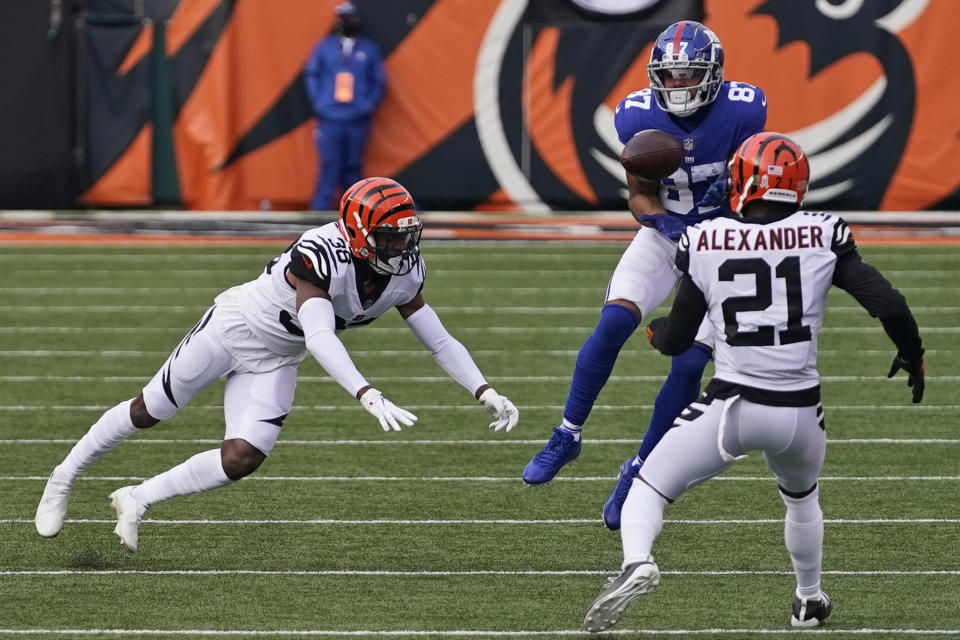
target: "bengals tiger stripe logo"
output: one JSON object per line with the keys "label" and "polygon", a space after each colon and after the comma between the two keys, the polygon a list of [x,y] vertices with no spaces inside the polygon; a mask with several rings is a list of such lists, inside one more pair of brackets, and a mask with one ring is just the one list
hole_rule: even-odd
{"label": "bengals tiger stripe logo", "polygon": [[[647,86],[646,65],[658,28],[581,15],[579,22],[549,23],[533,21],[541,3],[524,0],[426,0],[409,24],[407,3],[358,2],[361,13],[376,6],[364,23],[385,51],[388,92],[374,119],[363,173],[392,176],[411,189],[425,209],[522,208],[529,210],[623,208],[624,176],[616,157],[620,146],[611,128],[613,107],[628,93]],[[954,3],[919,0],[809,0],[701,0],[706,24],[720,38],[726,53],[725,76],[762,87],[769,100],[768,127],[796,140],[808,152],[812,176],[806,202],[831,209],[915,209],[960,207],[960,164],[944,160],[960,156],[960,137],[954,135],[960,75],[942,72],[955,53],[949,29],[956,23]],[[317,173],[313,119],[303,90],[302,69],[314,45],[331,28],[336,0],[284,0],[283,4],[224,0],[173,0],[151,17],[168,22],[165,45],[173,82],[174,149],[183,204],[196,209],[258,209],[265,200],[275,208],[305,208]],[[148,85],[152,26],[132,25],[128,50],[103,42],[104,68],[95,69],[103,92],[90,102],[89,186],[82,201],[98,205],[150,204],[151,123]],[[124,109],[111,109],[110,97],[122,96]]]}

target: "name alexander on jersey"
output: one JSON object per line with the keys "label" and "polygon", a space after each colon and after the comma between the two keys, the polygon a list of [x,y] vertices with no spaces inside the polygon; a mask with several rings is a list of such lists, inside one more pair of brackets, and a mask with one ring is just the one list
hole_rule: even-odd
{"label": "name alexander on jersey", "polygon": [[823,248],[823,227],[815,225],[801,225],[794,227],[751,227],[747,228],[705,229],[698,236],[693,250],[697,252],[720,251],[745,251],[786,250],[816,248]]}

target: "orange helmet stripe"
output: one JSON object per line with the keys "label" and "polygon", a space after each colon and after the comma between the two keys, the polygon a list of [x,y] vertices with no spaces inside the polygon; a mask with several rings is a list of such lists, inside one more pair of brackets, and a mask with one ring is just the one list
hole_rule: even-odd
{"label": "orange helmet stripe", "polygon": [[398,212],[415,209],[408,191],[393,180],[382,178],[371,178],[357,185],[355,193],[347,204],[348,208],[352,205],[356,205],[356,212],[366,229],[373,229]]}

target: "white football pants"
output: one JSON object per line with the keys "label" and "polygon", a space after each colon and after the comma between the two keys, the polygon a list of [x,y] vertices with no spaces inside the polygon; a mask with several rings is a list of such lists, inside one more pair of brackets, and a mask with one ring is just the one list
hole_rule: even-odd
{"label": "white football pants", "polygon": [[624,555],[624,566],[647,557],[662,527],[664,508],[688,489],[722,472],[748,451],[760,450],[782,490],[780,494],[787,508],[784,530],[785,541],[797,576],[797,593],[805,597],[813,597],[819,592],[823,535],[823,520],[818,501],[816,482],[824,460],[826,439],[825,431],[821,426],[822,406],[781,407],[756,404],[738,396],[727,399],[714,398],[709,403],[695,402],[688,407],[647,458],[626,499],[621,513],[621,537]]}
{"label": "white football pants", "polygon": [[[620,299],[632,302],[641,311],[641,320],[647,320],[648,315],[660,306],[670,295],[677,283],[681,273],[675,266],[676,243],[667,238],[653,228],[642,226],[624,252],[608,283],[605,301]],[[704,344],[712,349],[714,342],[714,327],[705,316],[697,333],[696,342]]]}
{"label": "white football pants", "polygon": [[297,365],[289,365],[264,373],[251,372],[234,358],[220,341],[211,318],[218,310],[213,306],[184,338],[155,376],[143,389],[145,405],[150,415],[160,420],[169,419],[185,406],[202,390],[222,377],[227,376],[224,394],[225,439],[243,439],[265,454],[270,453],[279,435],[283,421],[292,408],[297,380]]}
{"label": "white football pants", "polygon": [[696,401],[688,407],[647,458],[640,472],[642,480],[668,500],[673,501],[688,489],[724,471],[748,451],[759,450],[782,488],[795,494],[807,491],[816,483],[825,455],[826,434],[818,423],[822,410],[820,405],[801,407],[782,407],[757,404],[736,396],[728,399],[713,398],[708,406]]}

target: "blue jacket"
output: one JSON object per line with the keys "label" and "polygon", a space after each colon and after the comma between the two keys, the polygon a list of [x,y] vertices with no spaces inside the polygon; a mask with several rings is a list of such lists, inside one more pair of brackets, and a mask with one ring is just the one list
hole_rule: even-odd
{"label": "blue jacket", "polygon": [[[374,42],[362,36],[355,37],[350,57],[344,56],[340,35],[334,34],[321,40],[314,49],[306,67],[306,89],[315,115],[320,119],[344,121],[368,117],[383,98],[386,78],[380,50]],[[338,102],[334,95],[336,73],[349,72],[353,77],[353,99],[349,102]]]}

